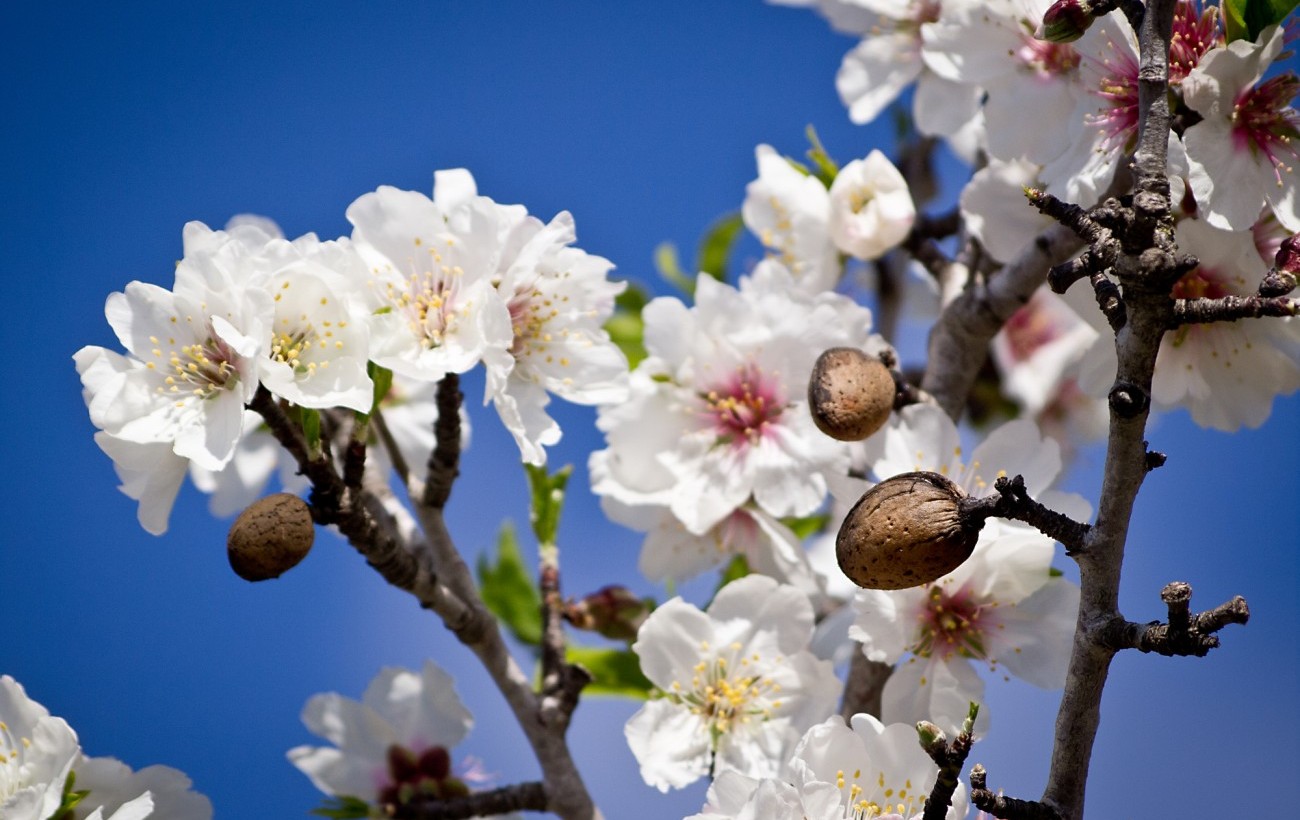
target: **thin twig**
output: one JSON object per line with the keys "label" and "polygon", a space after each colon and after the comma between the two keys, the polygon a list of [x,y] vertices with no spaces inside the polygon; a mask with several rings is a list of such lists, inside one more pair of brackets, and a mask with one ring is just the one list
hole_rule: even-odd
{"label": "thin twig", "polygon": [[987,788],[987,772],[981,764],[974,764],[970,775],[972,804],[983,812],[1004,820],[1061,820],[1061,816],[1050,806],[1044,803],[1010,798],[994,793]]}
{"label": "thin twig", "polygon": [[440,800],[436,799],[417,800],[398,808],[391,816],[397,820],[464,820],[468,818],[496,815],[519,811],[546,811],[549,801],[546,786],[540,782],[526,782],[457,798]]}
{"label": "thin twig", "polygon": [[1251,318],[1300,316],[1300,299],[1287,297],[1270,297],[1252,296],[1246,297],[1226,296],[1218,298],[1178,299],[1174,304],[1171,329],[1190,324],[1220,322]]}

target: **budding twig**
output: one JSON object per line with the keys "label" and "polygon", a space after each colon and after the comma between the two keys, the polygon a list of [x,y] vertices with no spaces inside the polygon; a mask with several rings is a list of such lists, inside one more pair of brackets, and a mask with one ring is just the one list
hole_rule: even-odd
{"label": "budding twig", "polygon": [[1004,820],[1061,820],[1061,816],[1050,806],[1044,803],[1005,797],[988,790],[986,769],[980,764],[974,764],[970,775],[972,803],[983,812]]}
{"label": "budding twig", "polygon": [[1191,586],[1183,582],[1172,582],[1162,589],[1161,597],[1168,607],[1168,621],[1139,624],[1120,620],[1116,622],[1105,637],[1115,650],[1133,648],[1146,653],[1154,653],[1166,656],[1189,656],[1204,657],[1210,650],[1219,647],[1219,638],[1214,634],[1229,624],[1246,624],[1249,618],[1249,609],[1245,599],[1239,596],[1213,609],[1191,616],[1190,611]]}
{"label": "budding twig", "polygon": [[980,707],[972,702],[969,714],[963,725],[961,733],[952,741],[948,743],[945,733],[935,725],[927,721],[918,722],[916,726],[923,749],[939,768],[936,781],[926,802],[922,820],[941,820],[945,818],[960,778],[960,774],[973,744],[973,723]]}

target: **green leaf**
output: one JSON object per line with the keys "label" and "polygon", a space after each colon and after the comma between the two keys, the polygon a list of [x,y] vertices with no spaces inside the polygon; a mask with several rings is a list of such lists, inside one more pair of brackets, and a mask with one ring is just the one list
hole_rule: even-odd
{"label": "green leaf", "polygon": [[535,536],[541,545],[554,545],[557,541],[558,526],[565,498],[565,488],[573,470],[573,465],[566,465],[552,474],[548,474],[546,467],[524,464],[531,493],[530,518]]}
{"label": "green leaf", "polygon": [[378,408],[383,400],[387,396],[392,384],[393,378],[392,371],[368,361],[367,366],[367,372],[372,380],[374,388],[371,412]]}
{"label": "green leaf", "polygon": [[1054,578],[1061,577],[1065,574],[1062,571],[1054,567],[1049,567],[1049,577]]}
{"label": "green leaf", "polygon": [[715,593],[727,584],[744,577],[751,573],[746,557],[740,554],[736,554],[722,571]]}
{"label": "green leaf", "polygon": [[806,134],[811,147],[805,154],[812,162],[816,170],[815,175],[829,188],[839,172],[839,166],[830,156],[824,147],[813,125],[809,124],[806,128]]}
{"label": "green leaf", "polygon": [[726,277],[728,259],[737,239],[744,228],[743,220],[739,211],[722,215],[710,225],[700,243],[697,260],[697,267],[699,271],[706,273],[721,281],[725,281]]}
{"label": "green leaf", "polygon": [[512,525],[508,521],[502,526],[498,539],[495,561],[482,554],[478,557],[477,569],[483,601],[488,608],[510,631],[522,643],[535,646],[540,644],[542,632],[540,595],[530,573],[523,563],[517,539]]}
{"label": "green leaf", "polygon": [[824,531],[830,520],[829,512],[798,518],[789,518],[781,519],[781,523],[787,527],[801,540],[820,534]]}
{"label": "green leaf", "polygon": [[60,805],[50,816],[50,820],[73,820],[75,808],[82,802],[86,796],[90,794],[90,790],[74,790],[76,776],[76,772],[69,772],[63,786]]}
{"label": "green leaf", "polygon": [[568,646],[567,660],[582,666],[592,673],[594,679],[583,691],[584,695],[606,695],[645,700],[654,686],[642,673],[637,656],[630,650],[576,646]]}
{"label": "green leaf", "polygon": [[695,277],[686,273],[681,265],[677,248],[673,243],[665,241],[656,246],[654,254],[654,263],[661,276],[666,280],[688,295],[693,295],[695,287]]}
{"label": "green leaf", "polygon": [[321,427],[319,411],[302,407],[300,415],[301,424],[308,451],[314,457],[321,452]]}
{"label": "green leaf", "polygon": [[379,815],[372,815],[372,807],[365,801],[353,796],[341,796],[326,799],[320,807],[311,810],[309,814],[339,820],[353,820]]}
{"label": "green leaf", "polygon": [[1221,5],[1227,41],[1231,42],[1242,39],[1254,42],[1263,30],[1272,25],[1280,23],[1300,4],[1300,0],[1225,0]]}
{"label": "green leaf", "polygon": [[629,283],[626,289],[615,300],[616,310],[604,326],[611,339],[625,355],[629,363],[629,368],[633,368],[648,355],[644,345],[644,323],[641,313],[649,298],[645,291],[637,285]]}

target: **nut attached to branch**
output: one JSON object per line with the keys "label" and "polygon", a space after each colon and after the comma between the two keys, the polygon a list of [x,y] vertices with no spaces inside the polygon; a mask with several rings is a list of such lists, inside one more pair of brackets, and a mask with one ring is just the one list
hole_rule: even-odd
{"label": "nut attached to branch", "polygon": [[972,554],[986,516],[972,515],[963,510],[964,491],[948,478],[933,472],[913,472],[889,478],[867,491],[848,514],[838,533],[836,547],[838,562],[845,575],[859,586],[875,589],[901,589],[930,583],[955,569]]}
{"label": "nut attached to branch", "polygon": [[896,390],[895,382],[889,370],[880,360],[854,348],[837,347],[826,350],[818,357],[812,372],[808,389],[809,404],[814,422],[821,431],[840,441],[860,441],[872,435],[886,423],[894,405]]}
{"label": "nut attached to branch", "polygon": [[300,497],[288,493],[278,493],[257,500],[241,513],[231,526],[227,539],[228,559],[235,573],[246,580],[255,582],[277,577],[300,563],[310,550],[314,539],[314,527],[309,507]]}

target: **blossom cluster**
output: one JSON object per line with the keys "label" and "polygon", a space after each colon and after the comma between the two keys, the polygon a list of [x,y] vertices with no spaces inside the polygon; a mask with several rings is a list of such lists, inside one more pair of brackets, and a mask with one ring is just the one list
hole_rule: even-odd
{"label": "blossom cluster", "polygon": [[[993,258],[1006,262],[1018,256],[1049,221],[1026,207],[1017,192],[1029,185],[1085,207],[1098,203],[1135,147],[1138,121],[1138,40],[1128,20],[1118,12],[1099,17],[1071,40],[1041,26],[1051,0],[888,0],[770,0],[778,4],[814,7],[839,31],[863,38],[845,57],[834,82],[854,122],[872,121],[914,84],[911,112],[919,132],[945,140],[960,157],[986,158],[959,197],[965,224]],[[1181,210],[1178,245],[1203,263],[1174,288],[1176,298],[1250,295],[1273,260],[1264,237],[1300,232],[1300,170],[1294,140],[1300,132],[1300,116],[1293,106],[1300,79],[1287,64],[1287,27],[1267,26],[1253,39],[1227,40],[1219,7],[1196,0],[1179,0],[1174,19],[1169,67],[1174,126],[1169,138],[1169,181]],[[1152,403],[1159,409],[1186,407],[1199,425],[1230,431],[1264,422],[1274,397],[1300,389],[1300,323],[1281,320],[1243,326],[1241,322],[1186,329],[1163,342]],[[1004,374],[1023,364],[1007,385],[1013,399],[1044,423],[1096,434],[1099,397],[1104,397],[1113,371],[1100,368],[1111,348],[1105,332],[1091,338],[1084,325],[1103,326],[1092,306],[1063,307],[1049,296],[1011,322],[1010,334],[1029,326],[1054,341],[1050,371],[1003,345],[997,358]],[[1025,111],[1034,111],[1034,128],[1023,127]],[[1253,241],[1259,254],[1243,251]]]}
{"label": "blossom cluster", "polygon": [[208,799],[190,789],[191,782],[182,772],[158,764],[136,771],[112,757],[90,757],[83,752],[77,735],[64,719],[51,715],[45,707],[30,698],[22,686],[9,675],[0,675],[0,817],[11,820],[133,820],[152,817],[169,820],[211,820],[214,812]]}
{"label": "blossom cluster", "polygon": [[[231,496],[219,505],[225,511],[256,494],[274,467],[271,449],[257,439],[259,418],[245,411],[259,389],[291,406],[315,412],[340,409],[367,416],[377,407],[412,405],[426,423],[433,408],[426,386],[483,364],[487,372],[485,403],[491,401],[529,464],[545,462],[545,447],[559,441],[560,428],[545,410],[552,394],[577,403],[618,402],[626,393],[626,360],[602,328],[621,286],[606,280],[612,263],[576,248],[573,218],[565,211],[546,224],[517,205],[501,205],[479,194],[469,172],[459,169],[436,173],[433,197],[385,186],[356,200],[346,212],[354,227],[352,236],[322,242],[312,233],[289,241],[267,219],[236,219],[223,231],[190,222],[171,289],[136,281],[107,299],[106,316],[126,354],[90,345],[74,355],[98,444],[113,460],[126,494],[139,501],[139,522],[151,533],[165,532],[171,507],[188,470],[201,488]],[[416,456],[431,444],[428,424],[394,426],[424,431],[400,442]],[[379,368],[394,374],[396,389],[377,396],[373,375]],[[424,389],[424,402],[407,400]]]}

